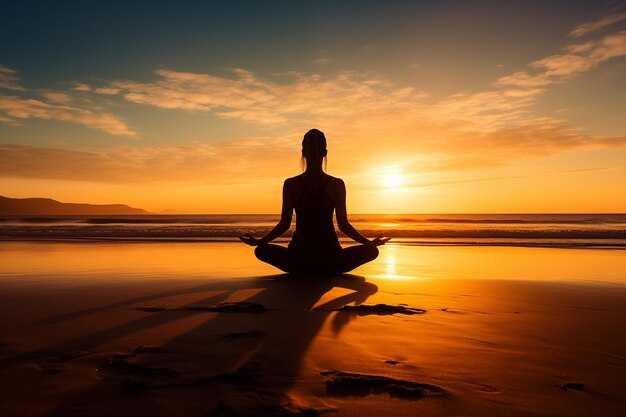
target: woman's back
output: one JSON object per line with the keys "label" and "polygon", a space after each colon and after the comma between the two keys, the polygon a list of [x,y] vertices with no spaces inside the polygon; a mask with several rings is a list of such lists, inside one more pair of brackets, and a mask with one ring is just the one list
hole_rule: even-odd
{"label": "woman's back", "polygon": [[332,255],[341,251],[333,221],[333,215],[336,205],[329,189],[331,182],[334,178],[325,174],[321,177],[317,178],[303,174],[293,178],[293,198],[296,215],[296,228],[289,246],[290,251],[298,252],[305,256],[309,255],[313,258]]}

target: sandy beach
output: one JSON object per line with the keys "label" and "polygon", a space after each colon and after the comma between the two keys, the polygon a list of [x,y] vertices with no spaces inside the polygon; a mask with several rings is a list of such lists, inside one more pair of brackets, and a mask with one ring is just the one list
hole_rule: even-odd
{"label": "sandy beach", "polygon": [[560,416],[621,415],[626,407],[626,360],[624,326],[626,322],[626,260],[621,250],[484,247],[432,247],[391,245],[384,247],[378,260],[345,276],[323,277],[287,276],[257,262],[249,247],[233,243],[51,243],[2,242],[0,254],[0,383],[3,391],[0,410],[2,416],[218,416],[222,415],[305,416],[329,413],[339,416]]}

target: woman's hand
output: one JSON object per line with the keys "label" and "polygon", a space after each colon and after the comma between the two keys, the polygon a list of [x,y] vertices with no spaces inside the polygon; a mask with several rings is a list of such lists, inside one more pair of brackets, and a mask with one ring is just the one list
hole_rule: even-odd
{"label": "woman's hand", "polygon": [[375,246],[381,246],[388,242],[391,238],[387,237],[383,237],[383,234],[380,234],[379,236],[370,241],[370,245],[371,244]]}
{"label": "woman's hand", "polygon": [[247,233],[242,236],[238,236],[240,240],[248,245],[252,246],[256,246],[260,244],[260,239],[258,239]]}

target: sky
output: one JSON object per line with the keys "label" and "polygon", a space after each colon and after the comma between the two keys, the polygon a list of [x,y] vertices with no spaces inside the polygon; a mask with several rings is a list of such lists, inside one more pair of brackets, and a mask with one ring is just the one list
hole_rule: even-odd
{"label": "sky", "polygon": [[17,198],[46,197],[62,201],[100,204],[123,203],[157,213],[279,213],[283,179],[298,175],[302,136],[313,127],[324,131],[328,140],[328,174],[345,179],[350,213],[549,213],[626,212],[626,3],[617,1],[322,1],[310,2],[254,1],[1,1],[0,27],[0,195]]}

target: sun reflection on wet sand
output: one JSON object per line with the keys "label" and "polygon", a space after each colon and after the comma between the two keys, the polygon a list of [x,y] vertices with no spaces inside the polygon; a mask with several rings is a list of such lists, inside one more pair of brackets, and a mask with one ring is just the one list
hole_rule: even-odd
{"label": "sun reflection on wet sand", "polygon": [[410,276],[399,273],[401,267],[398,264],[398,257],[403,255],[398,253],[398,247],[393,245],[389,245],[382,249],[378,261],[382,263],[384,271],[384,273],[374,275],[378,278],[387,279],[396,279],[419,278],[415,276]]}
{"label": "sun reflection on wet sand", "polygon": [[[5,278],[20,275],[45,275],[53,279],[67,279],[71,276],[94,275],[107,276],[111,281],[127,275],[136,278],[182,277],[206,279],[210,277],[231,278],[278,274],[278,270],[257,260],[250,248],[242,244],[221,242],[201,243],[94,243],[0,242],[0,275]],[[352,271],[363,276],[390,279],[489,279],[604,282],[625,283],[626,279],[622,271],[626,270],[626,258],[621,250],[531,248],[517,247],[419,246],[397,245],[392,242],[380,248],[379,258]]]}

